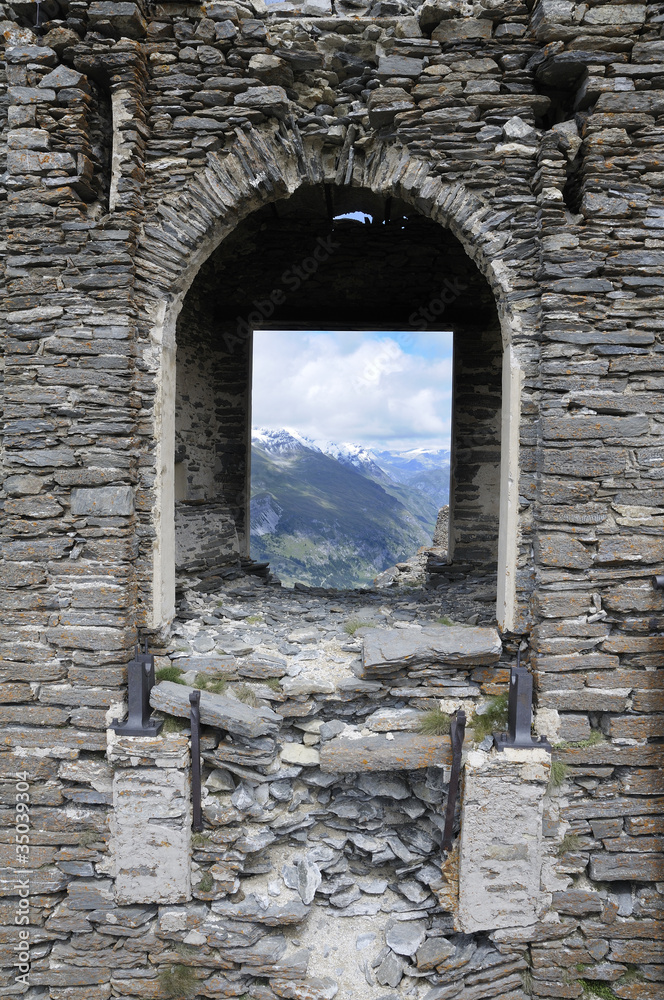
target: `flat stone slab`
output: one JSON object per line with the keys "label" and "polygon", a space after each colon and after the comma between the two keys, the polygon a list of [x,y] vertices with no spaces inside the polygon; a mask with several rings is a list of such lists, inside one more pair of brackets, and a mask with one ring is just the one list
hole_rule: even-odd
{"label": "flat stone slab", "polygon": [[192,670],[213,676],[226,676],[229,680],[239,677],[258,679],[278,678],[284,676],[287,672],[286,661],[281,658],[262,656],[250,656],[240,659],[232,655],[219,656],[215,655],[190,655],[173,659],[173,665],[178,667],[184,672]]}
{"label": "flat stone slab", "polygon": [[[214,726],[234,734],[252,738],[267,735],[276,735],[283,718],[268,708],[255,708],[236,700],[220,695],[202,691],[200,701],[200,716],[202,724]],[[191,707],[189,697],[194,688],[168,681],[161,681],[152,688],[150,699],[151,706],[172,715],[189,718]]]}
{"label": "flat stone slab", "polygon": [[365,675],[378,676],[405,667],[416,667],[438,663],[460,666],[490,665],[498,662],[502,651],[502,644],[497,630],[492,628],[433,625],[420,629],[376,629],[364,635],[363,666]]}
{"label": "flat stone slab", "polygon": [[325,772],[351,772],[409,770],[432,766],[439,767],[452,765],[452,757],[449,736],[429,736],[420,734],[398,733],[391,738],[379,735],[354,740],[337,738],[323,744],[320,750],[320,769]]}

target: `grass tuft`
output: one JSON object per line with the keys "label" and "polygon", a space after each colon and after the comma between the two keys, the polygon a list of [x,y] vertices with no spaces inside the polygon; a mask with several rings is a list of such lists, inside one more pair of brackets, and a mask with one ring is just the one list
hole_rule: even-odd
{"label": "grass tuft", "polygon": [[570,770],[568,765],[560,761],[552,761],[550,770],[549,787],[551,789],[559,788],[565,781]]}
{"label": "grass tuft", "polygon": [[279,679],[275,677],[270,677],[266,682],[267,686],[272,690],[280,693],[282,690],[281,684]]}
{"label": "grass tuft", "polygon": [[194,688],[216,694],[223,694],[226,690],[228,681],[225,676],[211,677],[199,671],[194,682]]}
{"label": "grass tuft", "polygon": [[476,714],[473,716],[471,726],[474,732],[475,741],[481,741],[485,736],[490,735],[495,731],[502,731],[507,726],[508,704],[508,694],[506,693],[491,699],[484,713],[480,715]]}
{"label": "grass tuft", "polygon": [[198,832],[193,834],[191,840],[193,848],[197,849],[205,847],[209,842],[209,836],[210,835]]}
{"label": "grass tuft", "polygon": [[598,730],[593,730],[587,739],[579,741],[563,741],[554,745],[554,749],[587,748],[592,747],[607,742],[606,738],[602,732]]}
{"label": "grass tuft", "polygon": [[457,623],[450,618],[446,615],[444,615],[436,619],[436,623],[446,626],[453,626]]}
{"label": "grass tuft", "polygon": [[213,877],[209,871],[205,871],[202,876],[196,887],[197,891],[208,893],[213,889],[214,883]]}
{"label": "grass tuft", "polygon": [[375,623],[365,622],[355,618],[351,618],[344,624],[343,629],[348,635],[353,636],[361,628],[371,628],[376,627]]}
{"label": "grass tuft", "polygon": [[581,840],[578,834],[565,834],[560,843],[557,849],[557,853],[560,858],[567,853],[579,850],[581,847]]}
{"label": "grass tuft", "polygon": [[532,996],[533,992],[533,978],[532,973],[530,969],[526,969],[521,972],[523,991],[527,996]]}
{"label": "grass tuft", "polygon": [[251,615],[243,620],[248,624],[257,624],[263,622],[263,617],[259,614],[254,614],[256,615]]}
{"label": "grass tuft", "polygon": [[597,981],[584,979],[579,979],[578,983],[584,989],[583,997],[600,997],[606,1000],[621,1000],[608,984]]}
{"label": "grass tuft", "polygon": [[424,713],[419,723],[419,732],[423,734],[434,736],[442,736],[450,733],[451,719],[449,715],[438,708],[436,708]]}
{"label": "grass tuft", "polygon": [[191,968],[179,964],[177,965],[169,966],[161,970],[158,977],[160,986],[166,995],[177,1000],[194,996],[197,991],[197,980]]}
{"label": "grass tuft", "polygon": [[181,684],[185,684],[185,682],[181,679],[182,671],[179,667],[172,665],[171,666],[160,668],[155,674],[156,681],[169,681]]}
{"label": "grass tuft", "polygon": [[164,724],[161,730],[161,734],[178,733],[189,727],[189,721],[186,719],[164,713]]}
{"label": "grass tuft", "polygon": [[257,700],[255,692],[251,686],[247,684],[242,684],[234,688],[235,697],[240,701],[252,707],[255,707]]}

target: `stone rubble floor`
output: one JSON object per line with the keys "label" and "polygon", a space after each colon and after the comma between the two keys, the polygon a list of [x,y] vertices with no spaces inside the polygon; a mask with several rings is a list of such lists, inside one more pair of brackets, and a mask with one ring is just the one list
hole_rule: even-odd
{"label": "stone rubble floor", "polygon": [[475,576],[467,580],[451,582],[434,590],[397,588],[373,590],[330,590],[302,587],[292,589],[269,583],[258,577],[248,575],[225,583],[214,594],[195,589],[202,584],[197,578],[179,581],[179,590],[185,594],[178,604],[177,618],[172,627],[171,653],[207,653],[215,650],[229,654],[256,653],[285,655],[296,662],[316,659],[316,654],[333,647],[344,653],[360,651],[362,641],[351,632],[362,624],[394,628],[420,627],[443,618],[458,624],[495,626],[495,575]]}
{"label": "stone rubble floor", "polygon": [[[506,997],[520,982],[521,954],[499,954],[492,945],[454,934],[451,914],[441,907],[441,841],[448,776],[446,767],[426,767],[392,772],[327,773],[319,767],[319,749],[335,736],[415,729],[421,711],[439,704],[430,697],[412,699],[421,680],[402,694],[391,683],[362,680],[362,638],[374,627],[418,631],[439,621],[494,626],[495,577],[477,578],[435,590],[327,591],[315,588],[288,589],[252,575],[213,583],[214,593],[204,592],[207,581],[183,580],[177,618],[168,637],[167,656],[158,657],[157,666],[181,665],[183,682],[193,684],[202,670],[232,669],[224,696],[243,700],[250,688],[256,717],[275,709],[284,718],[275,733],[252,739],[202,727],[204,835],[195,842],[192,871],[194,899],[211,908],[195,941],[225,941],[223,956],[243,969],[228,976],[264,975],[286,995],[298,996],[303,975],[317,1000],[387,1000],[391,997],[425,1000],[456,995],[469,986],[479,991],[488,960]],[[231,931],[239,918],[251,926],[259,939],[254,946],[236,946]],[[451,676],[440,683],[458,684]]]}

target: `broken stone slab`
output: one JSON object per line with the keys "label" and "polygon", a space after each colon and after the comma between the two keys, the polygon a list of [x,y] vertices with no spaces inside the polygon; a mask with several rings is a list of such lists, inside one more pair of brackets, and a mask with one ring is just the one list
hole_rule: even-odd
{"label": "broken stone slab", "polygon": [[322,745],[320,751],[320,769],[325,772],[388,771],[450,766],[452,761],[449,738],[416,734],[398,733],[391,738],[379,735],[357,739],[336,738]]}
{"label": "broken stone slab", "polygon": [[88,12],[88,16],[92,25],[96,28],[104,30],[116,37],[125,37],[136,39],[143,37],[147,29],[147,25],[137,4],[129,2],[110,2],[110,0],[97,0],[90,5]]}
{"label": "broken stone slab", "polygon": [[210,906],[213,912],[225,918],[236,921],[248,921],[267,926],[282,926],[300,923],[309,913],[310,907],[306,905],[299,899],[292,899],[283,905],[275,903],[270,903],[266,906],[253,894],[248,894],[243,901],[236,903],[225,900],[214,901]]}
{"label": "broken stone slab", "polygon": [[358,780],[358,787],[363,791],[372,796],[379,796],[399,800],[409,798],[411,793],[409,788],[405,781],[389,774],[362,774]]}
{"label": "broken stone slab", "polygon": [[448,940],[444,937],[430,937],[417,949],[416,960],[418,970],[425,971],[433,969],[451,956],[455,951],[455,946]]}
{"label": "broken stone slab", "polygon": [[363,669],[365,674],[376,675],[393,672],[396,668],[427,665],[442,663],[458,666],[473,665],[489,665],[498,662],[503,648],[497,629],[482,627],[445,626],[433,625],[418,629],[399,629],[373,630],[364,637],[363,656]]}
{"label": "broken stone slab", "polygon": [[258,110],[267,115],[273,115],[280,118],[287,114],[289,106],[288,98],[285,90],[280,86],[259,86],[257,87],[250,87],[243,93],[236,96],[234,102],[237,107],[245,107]]}
{"label": "broken stone slab", "polygon": [[[200,701],[200,717],[203,724],[214,726],[234,734],[251,738],[261,736],[277,734],[282,718],[269,708],[255,708],[230,698],[208,692],[202,690]],[[168,681],[161,681],[151,689],[150,702],[153,707],[172,715],[190,718],[191,705],[188,697],[194,688]]]}
{"label": "broken stone slab", "polygon": [[390,987],[394,989],[399,985],[403,977],[405,966],[403,959],[398,956],[392,951],[389,951],[376,970],[376,976],[377,982],[381,985]]}
{"label": "broken stone slab", "polygon": [[311,747],[305,746],[299,743],[288,743],[283,746],[280,756],[282,762],[288,764],[293,764],[305,766],[317,766],[320,761],[320,756],[319,751]]}
{"label": "broken stone slab", "polygon": [[416,954],[426,937],[426,928],[424,923],[419,921],[400,921],[395,923],[386,931],[386,943],[396,954],[408,957]]}
{"label": "broken stone slab", "polygon": [[235,679],[239,676],[237,668],[238,663],[234,656],[202,655],[186,655],[173,658],[172,663],[184,672],[194,671],[214,677],[224,677],[230,680]]}

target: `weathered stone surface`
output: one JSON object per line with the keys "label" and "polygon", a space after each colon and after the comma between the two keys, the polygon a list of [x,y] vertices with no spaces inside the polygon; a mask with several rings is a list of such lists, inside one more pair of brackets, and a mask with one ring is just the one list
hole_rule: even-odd
{"label": "weathered stone surface", "polygon": [[392,951],[388,951],[388,953],[377,968],[376,973],[376,978],[379,983],[384,986],[388,986],[394,989],[399,985],[402,979],[405,966],[405,962],[397,955]]}
{"label": "weathered stone surface", "polygon": [[111,0],[94,0],[89,7],[88,15],[92,24],[104,28],[107,24],[115,37],[141,38],[145,33],[147,25],[142,15],[140,7],[136,4],[131,2],[111,2]]}
{"label": "weathered stone surface", "polygon": [[72,514],[83,515],[110,516],[128,515],[133,513],[133,496],[131,487],[120,486],[118,487],[101,487],[94,489],[76,489],[72,490],[71,507]]}
{"label": "weathered stone surface", "polygon": [[218,901],[211,904],[212,911],[225,918],[237,921],[258,921],[266,926],[282,926],[301,923],[310,910],[299,900],[292,900],[282,905],[277,903],[271,904],[266,908],[262,906],[255,896],[249,894],[244,901],[238,903],[223,901]]}
{"label": "weathered stone surface", "polygon": [[[664,52],[658,4],[434,0],[284,4],[41,4],[46,36],[34,30],[34,6],[20,0],[4,13],[7,167],[0,200],[5,246],[4,435],[3,720],[3,820],[12,826],[12,765],[31,773],[33,861],[49,874],[32,897],[33,968],[55,1000],[109,996],[109,981],[71,980],[94,966],[114,969],[113,994],[161,996],[163,966],[191,963],[203,994],[231,997],[376,1000],[414,988],[428,1000],[521,1000],[523,949],[531,943],[533,991],[543,998],[578,995],[575,973],[612,984],[616,996],[653,996],[660,881],[643,881],[661,854],[661,727],[662,597],[650,584],[664,564],[661,420],[664,407],[661,127]],[[247,562],[249,330],[272,323],[281,329],[318,315],[323,301],[329,328],[455,329],[453,456],[449,536],[418,576],[398,569],[378,594],[267,587],[268,570]],[[539,705],[564,740],[607,742],[554,751],[570,768],[563,793],[550,792],[545,827],[545,921],[452,937],[458,878],[453,852],[440,872],[440,833],[449,767],[449,738],[422,738],[413,706],[454,708],[502,693],[520,638],[528,640]],[[204,831],[194,855],[196,900],[137,919],[111,897],[106,770],[101,767],[108,705],[121,702],[137,629],[183,669],[231,680],[230,692],[284,708],[263,736],[206,722],[203,733]],[[376,680],[360,680],[351,618],[394,629],[411,642],[440,617],[490,627],[497,607],[505,648],[488,667],[433,656],[376,664]],[[123,739],[107,736],[114,774],[187,774],[188,736]],[[153,858],[141,857],[135,884],[183,832],[184,793],[154,816],[139,794],[148,831],[160,830]],[[297,929],[303,948],[288,956],[262,919],[280,921],[287,890],[313,909]],[[532,842],[508,843],[496,838],[483,911],[514,895],[508,877],[520,860],[500,853]],[[385,930],[426,923],[427,937],[413,956],[382,947]],[[351,376],[368,398],[395,362],[382,348]],[[483,799],[484,812],[513,803],[506,829],[534,783],[531,775]],[[173,628],[171,497],[176,493],[176,564],[186,569]],[[244,905],[247,891],[257,902],[247,920],[214,913],[209,902]],[[2,910],[3,956],[10,970],[13,910]],[[563,890],[556,869],[602,883]],[[568,822],[582,849],[555,854]],[[622,979],[628,961],[652,980]],[[433,589],[398,593],[402,585],[426,580]],[[223,649],[207,666],[188,655]],[[308,949],[320,979],[306,979]]]}
{"label": "weathered stone surface", "polygon": [[[543,906],[540,883],[543,860],[542,837],[543,802],[550,770],[550,758],[545,750],[506,750],[489,757],[476,750],[469,754],[465,768],[465,790],[462,806],[459,869],[459,903],[454,925],[465,933],[502,927],[523,927],[535,922]],[[530,833],[524,840],[524,828]]]}
{"label": "weathered stone surface", "polygon": [[425,925],[418,921],[396,922],[386,933],[386,943],[396,954],[410,957],[416,954],[423,942],[426,935]]}
{"label": "weathered stone surface", "polygon": [[497,662],[503,649],[498,634],[494,629],[472,628],[460,628],[452,626],[428,626],[418,631],[373,629],[364,637],[363,666],[365,674],[369,676],[379,676],[383,673],[389,673],[399,667],[413,667],[435,663],[443,663],[453,665],[485,665]]}
{"label": "weathered stone surface", "polygon": [[190,897],[190,870],[188,862],[191,838],[190,787],[188,773],[180,769],[136,768],[116,770],[113,779],[113,814],[111,822],[116,900],[120,903],[179,903]]}
{"label": "weathered stone surface", "polygon": [[440,767],[451,764],[451,751],[449,742],[439,737],[432,737],[416,734],[395,734],[393,739],[378,735],[354,740],[336,738],[322,745],[320,751],[320,768],[325,772],[386,771],[418,769],[431,766]]}
{"label": "weathered stone surface", "polygon": [[288,764],[296,764],[306,766],[317,766],[320,762],[320,754],[316,749],[297,743],[289,743],[284,745],[281,751],[280,756],[282,762]]}
{"label": "weathered stone surface", "polygon": [[[248,737],[254,737],[276,734],[281,717],[267,708],[254,708],[234,699],[202,690],[200,701],[200,717],[203,724],[216,726],[229,732]],[[150,697],[150,703],[153,707],[171,714],[189,718],[191,706],[189,700],[189,693],[195,689],[168,681],[161,681],[153,687]]]}
{"label": "weathered stone surface", "polygon": [[283,117],[287,113],[289,104],[286,92],[281,86],[266,86],[262,87],[250,87],[243,93],[235,96],[234,102],[237,107],[248,107],[276,117]]}
{"label": "weathered stone surface", "polygon": [[429,970],[439,966],[455,952],[455,947],[450,941],[443,937],[428,937],[417,950],[416,956],[417,968],[423,971]]}

